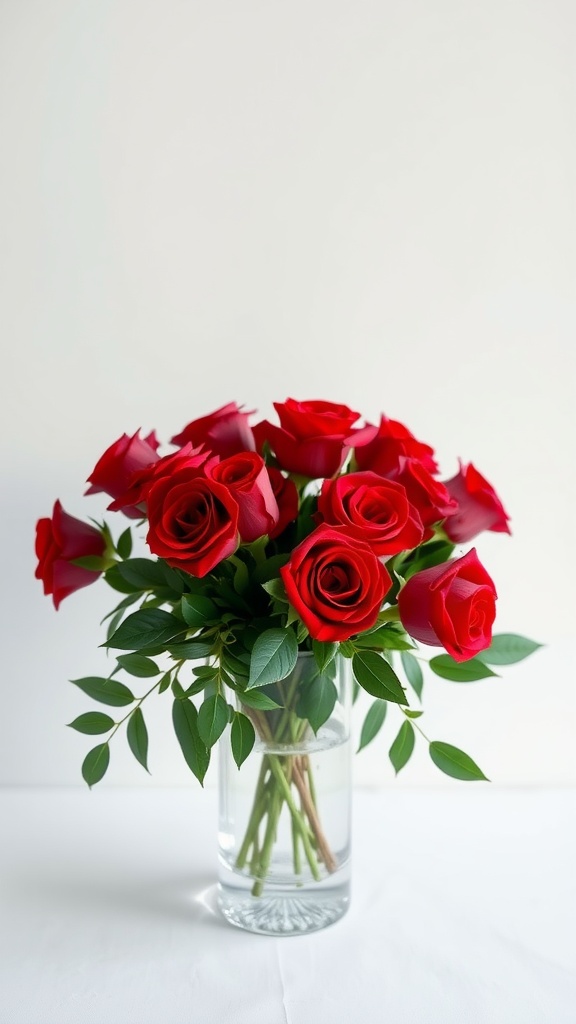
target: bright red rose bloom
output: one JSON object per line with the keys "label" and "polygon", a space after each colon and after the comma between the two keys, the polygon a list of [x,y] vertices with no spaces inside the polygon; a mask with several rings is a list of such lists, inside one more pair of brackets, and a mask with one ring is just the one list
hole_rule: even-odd
{"label": "bright red rose bloom", "polygon": [[414,459],[422,464],[429,473],[435,473],[439,470],[434,458],[434,449],[428,445],[417,440],[407,427],[401,423],[382,416],[376,435],[369,443],[359,448],[355,452],[356,464],[360,470],[370,470],[385,476],[395,469],[400,456]]}
{"label": "bright red rose bloom", "polygon": [[399,592],[398,605],[402,624],[410,636],[426,645],[441,646],[458,662],[466,661],[490,646],[495,612],[496,591],[493,581],[478,559],[474,548],[464,556],[417,573],[409,579]]}
{"label": "bright red rose bloom", "polygon": [[352,428],[361,415],[343,405],[322,401],[310,401],[298,402],[290,398],[284,403],[274,403],[281,426],[276,426],[264,420],[254,429],[259,449],[266,442],[270,445],[282,469],[313,479],[334,476],[341,468],[352,446],[361,445],[372,439],[376,432],[376,427]]}
{"label": "bright red rose bloom", "polygon": [[355,634],[372,627],[375,623],[384,598],[391,585],[389,574],[370,546],[358,540],[343,529],[333,528],[323,524],[314,531],[293,551],[290,561],[280,571],[289,600],[314,639],[334,642],[346,640]]}
{"label": "bright red rose bloom", "polygon": [[[419,513],[425,528],[429,527],[451,515],[455,512],[457,507],[444,484],[434,479],[421,462],[401,456],[398,461],[397,468],[389,474],[389,478],[401,483],[405,488],[409,501],[415,506]],[[428,539],[433,534],[428,529],[424,536],[424,540]]]}
{"label": "bright red rose bloom", "polygon": [[210,478],[226,486],[237,501],[239,510],[238,527],[242,541],[248,543],[269,534],[277,524],[279,519],[279,511],[270,480],[263,458],[255,452],[243,452],[231,456],[219,462],[215,460],[206,471]]}
{"label": "bright red rose bloom", "polygon": [[277,524],[269,534],[271,540],[279,536],[289,524],[297,518],[299,507],[298,491],[293,481],[283,475],[281,471],[274,467],[267,467],[272,488],[279,510],[279,519]]}
{"label": "bright red rose bloom", "polygon": [[369,544],[378,556],[391,555],[417,546],[421,543],[424,531],[422,521],[416,508],[410,504],[405,489],[401,484],[382,478],[375,473],[365,472],[350,474],[324,481],[318,503],[318,512],[323,521],[334,526],[344,526],[350,534]]}
{"label": "bright red rose bloom", "polygon": [[146,503],[147,495],[153,483],[163,477],[171,475],[176,469],[189,468],[199,469],[207,464],[209,453],[199,448],[195,448],[190,444],[186,444],[183,448],[159,459],[149,466],[135,473],[131,478],[130,486],[109,505],[108,509],[114,511],[122,511],[128,515],[130,510],[137,512],[138,518],[143,518],[146,514]]}
{"label": "bright red rose bloom", "polygon": [[[140,439],[138,430],[132,437],[124,434],[108,448],[99,460],[88,479],[91,485],[85,494],[104,492],[116,499],[127,490],[135,474],[158,461],[157,449],[159,444],[153,431],[146,439]],[[130,518],[141,518],[141,512],[136,508],[122,506],[122,511]]]}
{"label": "bright red rose bloom", "polygon": [[227,487],[203,475],[201,468],[186,465],[154,481],[147,492],[147,511],[149,523],[147,542],[152,552],[166,560],[171,566],[180,568],[197,577],[203,577],[237,549],[238,541],[238,504]]}
{"label": "bright red rose bloom", "polygon": [[34,575],[43,582],[44,594],[53,596],[53,602],[56,609],[64,598],[75,591],[96,581],[101,572],[88,570],[72,564],[73,560],[88,556],[103,556],[106,545],[102,534],[95,528],[71,516],[64,511],[60,502],[55,501],[52,518],[44,518],[37,521],[35,551],[39,562]]}
{"label": "bright red rose bloom", "polygon": [[446,488],[458,506],[456,513],[450,516],[445,525],[445,531],[449,538],[456,543],[466,543],[485,530],[510,533],[508,522],[509,517],[493,487],[480,474],[471,463],[467,467],[460,462],[460,471],[456,476],[445,482]]}
{"label": "bright red rose bloom", "polygon": [[191,442],[195,446],[203,444],[212,452],[224,458],[242,451],[254,451],[256,447],[252,431],[248,423],[248,419],[251,413],[243,413],[236,402],[232,402],[210,414],[192,421],[184,427],[182,431],[171,439],[171,443],[181,445]]}

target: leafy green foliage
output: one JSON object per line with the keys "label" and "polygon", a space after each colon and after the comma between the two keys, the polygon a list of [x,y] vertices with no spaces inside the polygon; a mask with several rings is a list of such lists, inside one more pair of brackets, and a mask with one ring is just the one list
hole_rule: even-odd
{"label": "leafy green foliage", "polygon": [[82,764],[82,776],[90,788],[101,780],[104,776],[109,766],[110,752],[108,743],[103,743],[98,745],[88,752]]}
{"label": "leafy green foliage", "polygon": [[360,651],[354,654],[352,663],[354,675],[359,684],[372,696],[402,704],[409,704],[399,679],[390,665],[381,655],[371,651]]}
{"label": "leafy green foliage", "polygon": [[245,691],[239,692],[239,697],[241,702],[248,707],[257,710],[264,711],[276,710],[282,706],[261,690],[255,689],[250,691]]}
{"label": "leafy green foliage", "polygon": [[148,751],[148,734],[141,708],[137,706],[131,714],[127,726],[127,737],[130,748],[137,761],[148,771],[147,759]]}
{"label": "leafy green foliage", "polygon": [[118,649],[135,651],[150,647],[163,646],[186,631],[186,626],[175,616],[163,610],[156,608],[143,608],[129,615],[119,627],[113,635],[103,646]]}
{"label": "leafy green foliage", "polygon": [[411,686],[416,693],[419,699],[421,699],[424,679],[421,667],[418,661],[413,655],[403,650],[400,655],[402,666],[408,681]]}
{"label": "leafy green foliage", "polygon": [[132,550],[132,539],[131,528],[128,526],[120,536],[116,545],[116,549],[121,559],[128,559]]}
{"label": "leafy green foliage", "polygon": [[296,708],[297,715],[303,719],[308,719],[314,732],[317,733],[319,729],[329,718],[334,708],[338,694],[333,681],[325,674],[317,674],[301,688]]}
{"label": "leafy green foliage", "polygon": [[228,722],[228,710],[226,701],[220,694],[216,693],[206,698],[199,709],[197,722],[200,738],[207,748],[212,747],[220,737]]}
{"label": "leafy green foliage", "polygon": [[202,785],[210,760],[210,752],[200,736],[198,728],[198,711],[190,699],[176,699],[173,704],[172,713],[174,729],[184,757],[189,768]]}
{"label": "leafy green foliage", "polygon": [[431,659],[429,663],[430,668],[439,676],[445,679],[456,682],[469,682],[497,675],[493,671],[477,658],[473,658],[463,662],[457,662],[450,656],[446,654],[437,656]]}
{"label": "leafy green foliage", "polygon": [[101,703],[117,707],[126,706],[130,704],[136,699],[127,686],[114,679],[107,679],[99,677],[86,677],[75,680],[71,680],[72,683],[93,699]]}
{"label": "leafy green foliage", "polygon": [[359,747],[358,752],[367,746],[373,740],[380,730],[385,720],[388,706],[386,701],[381,699],[376,699],[371,705],[365,717],[361,732]]}
{"label": "leafy green foliage", "polygon": [[131,653],[118,656],[117,661],[120,666],[131,675],[142,678],[150,678],[160,674],[160,670],[152,659],[136,653]]}
{"label": "leafy green foliage", "polygon": [[68,725],[77,731],[87,735],[94,735],[106,733],[116,725],[110,716],[100,712],[89,712],[79,716]]}
{"label": "leafy green foliage", "polygon": [[190,628],[199,628],[203,626],[209,621],[217,617],[218,613],[215,604],[208,598],[201,595],[191,594],[184,594],[181,599],[181,610],[184,620]]}
{"label": "leafy green foliage", "polygon": [[255,731],[251,721],[247,716],[240,712],[236,711],[232,720],[230,737],[232,753],[236,763],[239,769],[249,755],[255,743]]}
{"label": "leafy green foliage", "polygon": [[396,774],[407,764],[412,754],[414,748],[415,740],[414,730],[409,721],[404,721],[401,726],[389,750],[389,757]]}
{"label": "leafy green foliage", "polygon": [[318,669],[321,673],[325,671],[328,666],[332,663],[338,651],[338,643],[324,642],[312,640],[312,649]]}
{"label": "leafy green foliage", "polygon": [[298,646],[295,634],[291,629],[269,629],[262,633],[254,645],[250,660],[250,671],[247,689],[259,687],[282,680],[292,671],[296,663],[298,652]]}
{"label": "leafy green foliage", "polygon": [[477,655],[477,659],[489,665],[506,665],[516,663],[526,658],[543,645],[517,634],[498,634],[493,637],[490,647]]}
{"label": "leafy green foliage", "polygon": [[430,757],[436,766],[444,773],[456,779],[465,781],[488,780],[473,760],[459,748],[443,742],[434,741],[429,744]]}

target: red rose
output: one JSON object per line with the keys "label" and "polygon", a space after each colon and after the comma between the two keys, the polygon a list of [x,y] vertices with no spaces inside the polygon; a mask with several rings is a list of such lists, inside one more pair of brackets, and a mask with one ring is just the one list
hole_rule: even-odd
{"label": "red rose", "polygon": [[467,660],[491,645],[491,631],[495,616],[495,602],[497,595],[493,581],[478,559],[474,548],[464,556],[419,572],[412,576],[401,589],[398,596],[398,606],[403,626],[413,638],[427,645],[442,646],[458,663]]}
{"label": "red rose", "polygon": [[220,462],[214,461],[207,470],[207,475],[212,479],[226,486],[237,501],[239,510],[238,527],[242,541],[249,543],[271,532],[279,521],[279,511],[263,458],[255,452],[244,452],[235,454]]}
{"label": "red rose", "polygon": [[458,506],[456,513],[447,520],[444,529],[449,538],[456,543],[468,542],[484,530],[511,533],[507,522],[509,518],[498,496],[491,485],[481,475],[471,463],[466,467],[460,462],[460,471],[456,476],[445,482],[446,488]]}
{"label": "red rose", "polygon": [[352,445],[364,444],[373,437],[376,431],[375,426],[353,429],[353,425],[359,418],[359,413],[354,412],[346,406],[323,401],[310,401],[298,402],[290,398],[284,403],[273,403],[281,423],[280,428],[264,420],[254,430],[259,449],[265,441],[270,445],[282,469],[314,479],[333,476],[340,470]]}
{"label": "red rose", "polygon": [[207,464],[209,453],[198,448],[194,448],[191,444],[186,444],[183,448],[159,459],[154,463],[132,475],[129,487],[108,505],[108,509],[114,511],[122,511],[128,515],[133,511],[137,513],[137,518],[143,518],[146,514],[146,498],[152,484],[162,477],[171,475],[176,469],[187,468],[199,469]]}
{"label": "red rose", "polygon": [[53,602],[56,609],[64,598],[75,591],[96,581],[101,572],[88,570],[72,564],[73,560],[87,556],[103,556],[106,546],[105,541],[101,533],[93,527],[71,516],[64,511],[60,502],[55,501],[52,518],[44,518],[37,521],[35,549],[38,563],[35,573],[36,578],[42,580],[45,594],[53,596]]}
{"label": "red rose", "polygon": [[401,423],[382,416],[376,435],[369,443],[359,448],[355,453],[356,464],[360,470],[370,470],[385,476],[395,469],[400,456],[414,459],[421,463],[429,473],[435,473],[439,470],[434,458],[434,449],[424,443],[417,440],[407,427]]}
{"label": "red rose", "polygon": [[[157,449],[159,444],[153,431],[146,439],[140,439],[138,430],[132,437],[124,434],[108,448],[98,461],[88,480],[91,485],[85,494],[94,494],[102,491],[116,499],[127,490],[136,472],[140,471],[158,461]],[[131,518],[141,518],[141,513],[137,508],[121,507],[125,514]]]}
{"label": "red rose", "polygon": [[171,443],[181,445],[190,442],[195,446],[203,444],[212,452],[224,458],[242,451],[254,451],[256,447],[252,431],[248,424],[248,419],[251,413],[243,413],[236,402],[232,402],[210,414],[192,421],[184,427],[182,431],[171,439]]}
{"label": "red rose", "polygon": [[318,513],[326,523],[335,526],[344,526],[350,534],[369,544],[378,556],[391,555],[417,546],[421,543],[424,531],[421,519],[415,507],[409,503],[405,488],[401,484],[382,478],[373,472],[350,474],[324,481],[318,503]]}
{"label": "red rose", "polygon": [[279,519],[277,524],[269,534],[271,540],[279,536],[289,524],[297,518],[299,507],[298,491],[293,481],[283,475],[281,471],[274,467],[267,467],[268,474],[279,511]]}
{"label": "red rose", "polygon": [[155,480],[147,492],[147,510],[149,525],[147,541],[151,551],[166,560],[171,566],[180,568],[197,577],[203,577],[220,562],[234,552],[238,544],[238,504],[227,487],[203,475],[201,469],[192,465],[185,465]]}
{"label": "red rose", "polygon": [[325,641],[342,641],[373,626],[376,622],[383,600],[391,585],[389,574],[370,546],[351,536],[346,530],[321,525],[294,550],[289,563],[280,570],[289,600],[314,639]]}
{"label": "red rose", "polygon": [[[404,485],[409,501],[415,506],[419,513],[425,528],[429,527],[451,515],[456,511],[456,503],[451,497],[445,485],[434,479],[421,462],[400,456],[397,467],[388,477]],[[424,540],[428,539],[432,534],[430,530],[425,530]]]}

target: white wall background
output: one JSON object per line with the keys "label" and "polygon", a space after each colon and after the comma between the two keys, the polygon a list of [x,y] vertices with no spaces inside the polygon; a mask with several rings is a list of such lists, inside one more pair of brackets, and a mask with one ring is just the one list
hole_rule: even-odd
{"label": "white wall background", "polygon": [[[55,497],[78,516],[99,515],[105,503],[81,498],[85,480],[103,449],[122,432],[155,426],[165,439],[189,420],[235,398],[268,414],[272,399],[322,397],[351,404],[373,419],[383,409],[437,448],[446,476],[454,474],[457,455],[473,462],[496,486],[513,518],[514,537],[486,536],[477,546],[501,593],[498,629],[524,632],[548,644],[546,650],[494,681],[464,686],[429,680],[424,721],[433,737],[460,744],[498,783],[576,782],[573,644],[574,636],[574,357],[576,244],[575,11],[569,0],[436,0],[251,0],[3,0],[0,4],[0,164],[2,372],[1,376],[3,661],[0,725],[0,779],[7,783],[81,783],[79,770],[88,740],[62,727],[89,703],[65,681],[103,668],[97,620],[112,606],[103,584],[66,600],[57,615],[34,579],[33,532],[37,517],[49,514]],[[189,783],[172,735],[168,698],[150,711],[152,783]],[[393,781],[387,755],[393,728],[383,740],[357,759],[357,781],[380,785]],[[119,742],[105,784],[151,783]],[[397,784],[458,785],[438,775],[422,749]]]}

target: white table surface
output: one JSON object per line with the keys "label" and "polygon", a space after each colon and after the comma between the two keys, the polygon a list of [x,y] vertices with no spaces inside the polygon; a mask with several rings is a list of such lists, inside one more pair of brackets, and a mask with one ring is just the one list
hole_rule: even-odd
{"label": "white table surface", "polygon": [[276,939],[246,934],[229,926],[214,911],[216,793],[194,789],[0,789],[2,904],[0,926],[0,1024],[357,1024],[576,1024],[576,790],[509,790],[464,783],[448,790],[362,790],[355,793],[353,896],[349,915],[332,927],[309,936]]}

